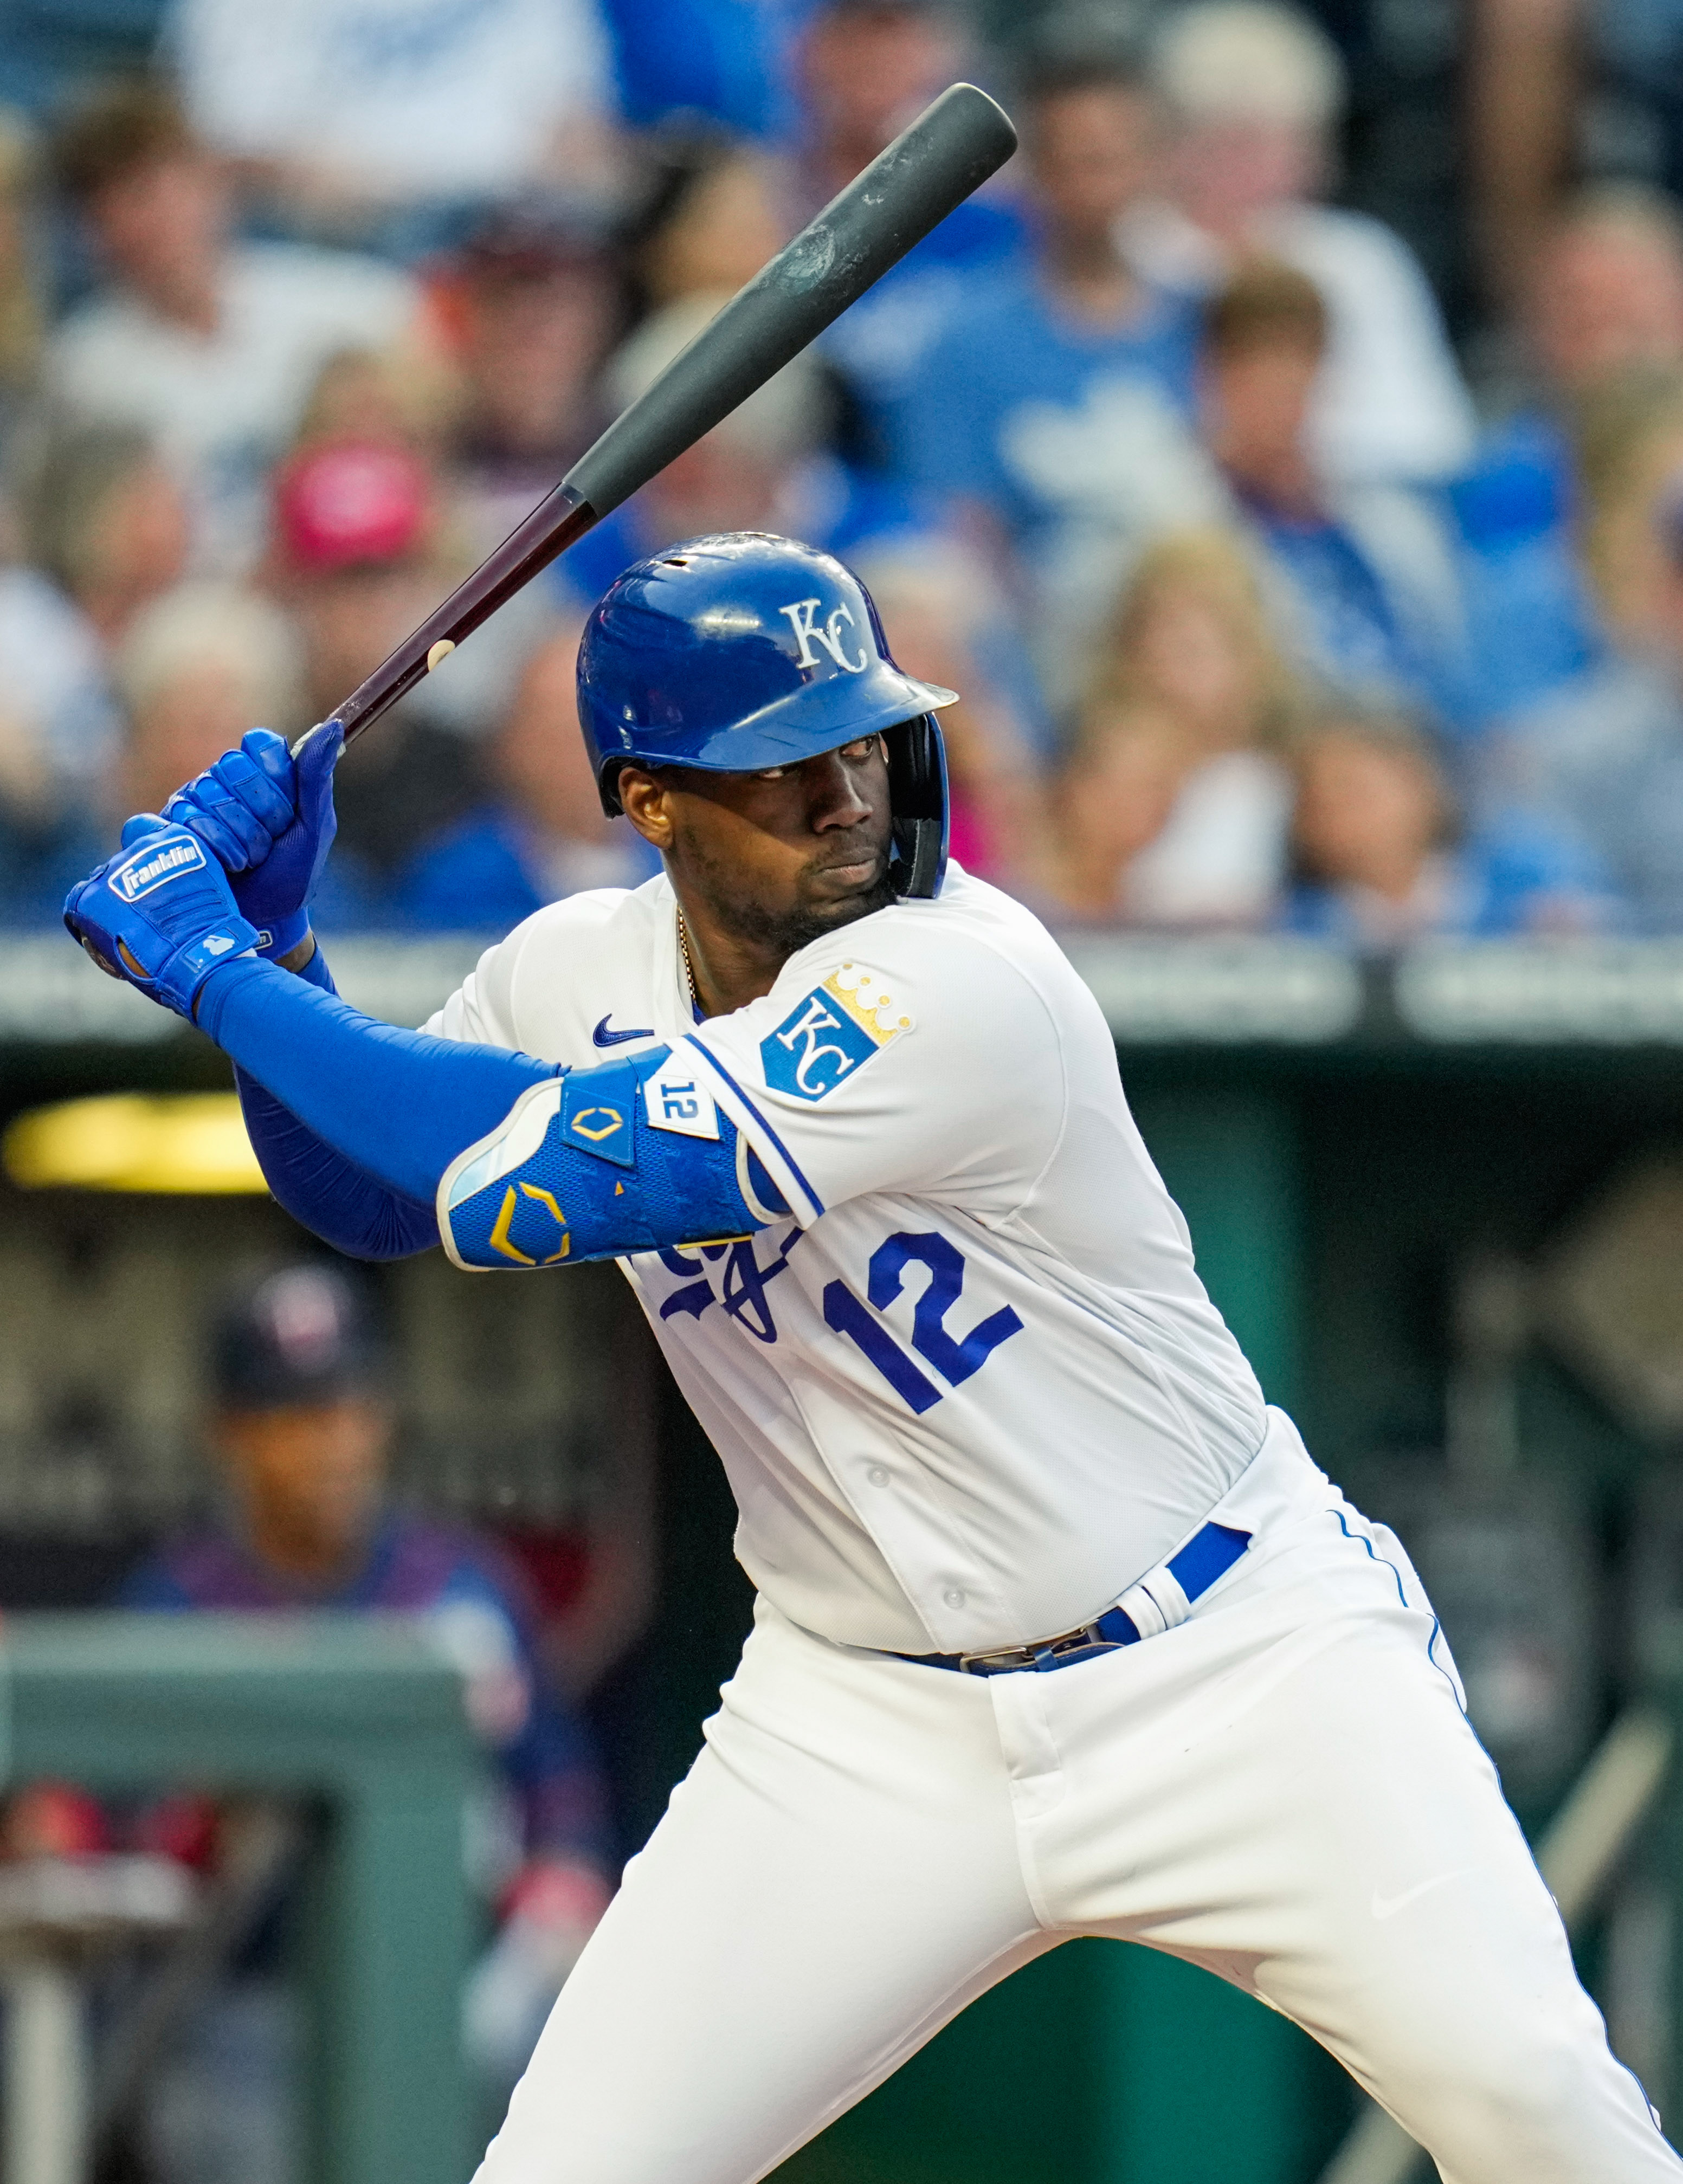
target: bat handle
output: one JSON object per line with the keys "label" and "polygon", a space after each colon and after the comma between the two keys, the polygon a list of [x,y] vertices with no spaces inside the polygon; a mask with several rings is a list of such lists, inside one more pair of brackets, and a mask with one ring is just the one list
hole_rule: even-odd
{"label": "bat handle", "polygon": [[[343,725],[348,744],[437,666],[460,643],[536,574],[582,536],[599,519],[596,512],[577,492],[564,484],[556,487],[486,560],[332,713]],[[305,738],[293,747],[296,756]]]}

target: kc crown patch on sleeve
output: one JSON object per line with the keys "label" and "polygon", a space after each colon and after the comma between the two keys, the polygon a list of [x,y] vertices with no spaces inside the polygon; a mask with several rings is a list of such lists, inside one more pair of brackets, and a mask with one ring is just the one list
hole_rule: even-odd
{"label": "kc crown patch on sleeve", "polygon": [[912,1017],[894,1000],[878,974],[849,961],[805,996],[778,1027],[760,1043],[765,1080],[770,1089],[811,1102],[819,1101],[851,1078],[872,1057],[913,1028]]}

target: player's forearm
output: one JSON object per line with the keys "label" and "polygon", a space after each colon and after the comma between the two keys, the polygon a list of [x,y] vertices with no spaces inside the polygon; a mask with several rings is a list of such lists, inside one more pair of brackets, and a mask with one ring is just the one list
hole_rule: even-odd
{"label": "player's forearm", "polygon": [[[273,1195],[295,1218],[334,1247],[357,1258],[383,1261],[415,1255],[437,1244],[436,1217],[432,1206],[410,1200],[376,1180],[311,1130],[254,1078],[236,1067],[236,1082],[250,1140]],[[312,935],[295,950],[275,960],[322,992],[337,994],[330,968]]]}
{"label": "player's forearm", "polygon": [[556,1073],[553,1066],[509,1051],[442,1040],[378,1022],[353,1010],[334,995],[270,964],[248,958],[220,967],[205,984],[198,1008],[200,1025],[238,1066],[312,1134],[370,1178],[414,1204],[430,1206],[444,1170],[460,1151],[492,1131],[524,1090]]}
{"label": "player's forearm", "polygon": [[300,1121],[243,1070],[236,1067],[236,1079],[248,1134],[270,1191],[280,1204],[311,1232],[349,1256],[382,1262],[410,1256],[437,1245],[438,1234],[433,1206],[414,1201],[372,1178]]}
{"label": "player's forearm", "polygon": [[[443,1241],[457,1263],[473,1269],[532,1268],[745,1234],[789,1212],[775,1183],[724,1112],[703,1113],[696,1075],[661,1048],[630,1061],[568,1074],[524,1055],[400,1029],[362,1016],[333,995],[251,956],[216,966],[198,986],[198,1021],[232,1059],[314,1138],[415,1208],[437,1202]],[[313,1207],[322,1182],[313,1172],[307,1195]]]}

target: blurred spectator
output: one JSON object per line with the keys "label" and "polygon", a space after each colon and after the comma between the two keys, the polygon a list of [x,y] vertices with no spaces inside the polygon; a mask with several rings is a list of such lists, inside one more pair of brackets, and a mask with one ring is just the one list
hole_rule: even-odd
{"label": "blurred spectator", "polygon": [[45,318],[37,256],[40,244],[34,224],[36,164],[34,142],[20,121],[0,108],[0,429],[9,424],[15,412],[36,389],[45,332]]}
{"label": "blurred spectator", "polygon": [[454,373],[443,358],[426,358],[412,352],[349,348],[329,356],[316,376],[298,426],[295,445],[298,448],[351,444],[383,444],[407,449],[431,463],[441,460],[459,408],[459,391]]}
{"label": "blurred spectator", "polygon": [[1670,597],[1671,564],[1663,530],[1655,517],[1683,460],[1683,365],[1667,370],[1632,371],[1578,406],[1573,445],[1577,500],[1573,541],[1591,592],[1600,637],[1641,650],[1664,621]]}
{"label": "blurred spectator", "polygon": [[1257,576],[1242,540],[1220,531],[1188,532],[1165,539],[1145,554],[1121,601],[1059,789],[1054,892],[1067,909],[1084,916],[1165,925],[1257,924],[1270,912],[1283,880],[1290,791],[1281,749],[1306,701],[1273,636]]}
{"label": "blurred spectator", "polygon": [[474,554],[488,554],[557,482],[606,421],[599,413],[593,382],[618,328],[613,270],[597,243],[577,225],[537,207],[509,208],[481,226],[435,287],[434,296],[464,385],[454,454],[466,491]]}
{"label": "blurred spectator", "polygon": [[[1519,717],[1481,754],[1478,809],[1499,821],[1519,812],[1580,840],[1630,904],[1640,930],[1683,932],[1683,411],[1674,411],[1669,438],[1674,467],[1657,485],[1645,463],[1633,460],[1626,482],[1630,509],[1603,511],[1605,555],[1601,572],[1618,641],[1585,673]],[[1650,455],[1667,443],[1663,435],[1650,444]]]}
{"label": "blurred spectator", "polygon": [[56,921],[67,886],[102,849],[99,828],[109,821],[108,776],[117,753],[119,723],[109,691],[108,654],[141,610],[179,579],[186,550],[186,524],[180,497],[143,433],[129,428],[95,426],[70,430],[38,440],[17,480],[17,517],[27,566],[0,569],[0,913],[28,922]]}
{"label": "blurred spectator", "polygon": [[652,309],[702,293],[731,296],[758,272],[794,231],[789,178],[768,154],[718,136],[691,136],[657,142],[644,202],[621,241],[641,303]]}
{"label": "blurred spectator", "polygon": [[1672,0],[1474,0],[1467,15],[1468,166],[1474,226],[1483,248],[1484,270],[1493,301],[1512,307],[1563,186],[1578,176],[1683,193],[1683,9]]}
{"label": "blurred spectator", "polygon": [[87,417],[146,429],[191,493],[200,561],[222,571],[254,559],[260,537],[263,472],[294,432],[313,378],[326,358],[346,347],[394,345],[414,334],[419,297],[403,274],[365,259],[287,245],[231,242],[231,196],[223,167],[194,136],[168,91],[139,83],[106,92],[72,114],[54,139],[54,165],[62,187],[86,216],[109,285],[75,309],[51,337],[47,361],[54,398]]}
{"label": "blurred spectator", "polygon": [[44,5],[25,2],[0,9],[0,100],[36,121],[59,111],[96,71],[107,77],[137,73],[147,68],[169,0],[47,0]]}
{"label": "blurred spectator", "polygon": [[1530,26],[1537,46],[1558,45],[1563,30],[1570,58],[1582,70],[1575,149],[1587,173],[1643,181],[1675,193],[1683,192],[1683,9],[1670,0],[1555,0],[1552,22],[1533,20]]}
{"label": "blurred spectator", "polygon": [[258,594],[225,584],[198,579],[163,596],[137,616],[113,661],[114,682],[126,715],[127,730],[109,816],[160,810],[171,794],[234,744],[256,722],[294,735],[304,727],[300,649],[295,631],[281,610]]}
{"label": "blurred spectator", "polygon": [[594,0],[474,0],[474,4],[417,7],[415,0],[288,0],[281,8],[254,8],[244,0],[176,0],[166,35],[196,126],[217,150],[237,159],[272,209],[302,230],[375,241],[410,254],[448,238],[453,214],[546,186],[599,200],[616,175],[605,37]]}
{"label": "blurred spectator", "polygon": [[1094,634],[1130,564],[1154,533],[1220,515],[1221,492],[1190,433],[1197,313],[1190,302],[1165,296],[1130,272],[1114,241],[1117,220],[1149,179],[1151,120],[1145,92],[1122,64],[1106,55],[1061,60],[1030,81],[1018,106],[1036,236],[1032,254],[975,278],[917,375],[917,389],[895,429],[901,471],[933,494],[951,495],[979,536],[1017,548],[1026,565],[1037,659],[1050,701],[1066,706],[1078,696]]}
{"label": "blurred spectator", "polygon": [[1051,784],[1049,803],[1050,844],[1037,897],[1056,922],[1078,919],[1107,924],[1134,920],[1135,913],[1128,883],[1133,863],[1160,837],[1169,820],[1188,770],[1189,753],[1185,740],[1173,722],[1162,714],[1143,713],[1116,722],[1104,734],[1077,739]]}
{"label": "blurred spectator", "polygon": [[[773,530],[850,558],[884,538],[928,538],[930,527],[917,504],[889,483],[864,476],[821,449],[830,404],[825,378],[810,351],[802,352],[699,440],[683,451],[621,510],[570,552],[560,566],[560,579],[578,604],[588,607],[632,560],[683,538],[738,529]],[[716,313],[724,296],[691,295],[647,319],[610,362],[604,379],[610,406],[616,411],[640,395]]]}
{"label": "blurred spectator", "polygon": [[480,1830],[483,1880],[500,1903],[504,1927],[469,1983],[466,2026],[471,2050],[489,2073],[507,2086],[522,2068],[549,2006],[608,1901],[610,1887],[605,1790],[585,1734],[538,1670],[535,1622],[514,1568],[488,1540],[404,1515],[388,1506],[386,1479],[393,1430],[384,1356],[351,1283],[330,1268],[309,1263],[273,1272],[226,1312],[213,1334],[211,1440],[226,1483],[226,1504],[218,1521],[164,1542],[125,1585],[123,1605],[160,1612],[398,1611],[421,1617],[463,1676],[469,1717],[496,1763],[500,1793],[495,1822]]}
{"label": "blurred spectator", "polygon": [[[324,365],[305,408],[293,459],[276,476],[287,486],[269,568],[282,594],[291,595],[304,571],[336,563],[414,559],[408,580],[391,587],[382,631],[395,629],[401,606],[417,622],[543,499],[572,454],[557,454],[553,472],[539,460],[521,460],[504,443],[501,464],[493,459],[489,436],[469,443],[485,460],[464,460],[451,436],[462,429],[463,388],[451,375],[410,354],[347,349]],[[527,586],[503,604],[488,629],[456,649],[445,677],[431,676],[405,705],[448,733],[471,738],[485,734],[507,709],[526,661],[555,631],[554,605],[543,586]],[[549,380],[511,359],[501,386],[508,415],[542,423]],[[415,553],[390,551],[391,512],[381,504],[392,495],[415,516]],[[351,655],[334,649],[315,680],[320,705],[337,705],[351,686],[326,694]],[[333,627],[351,632],[357,582],[326,588],[331,605],[347,609],[348,625],[332,614]],[[330,450],[344,459],[302,472],[302,457]],[[323,593],[306,585],[314,610],[320,610]],[[359,642],[355,656],[365,657],[372,636]],[[381,451],[396,451],[398,464],[387,465]]]}
{"label": "blurred spectator", "polygon": [[603,12],[614,47],[620,113],[630,128],[649,131],[669,119],[705,118],[742,136],[772,139],[786,133],[789,123],[787,49],[803,0],[604,0]]}
{"label": "blurred spectator", "polygon": [[951,853],[966,869],[1000,886],[1020,887],[1041,858],[1043,802],[1032,736],[1011,698],[1010,649],[997,640],[1010,624],[996,591],[971,556],[950,542],[889,539],[864,542],[851,558],[889,630],[894,657],[909,674],[961,693],[960,701],[940,716],[948,763],[951,808]]}
{"label": "blurred spectator", "polygon": [[1587,666],[1598,643],[1595,604],[1582,579],[1578,530],[1582,515],[1578,442],[1588,413],[1620,387],[1683,365],[1683,221],[1672,202],[1651,191],[1625,186],[1597,187],[1565,204],[1542,231],[1516,288],[1529,381],[1525,399],[1487,437],[1474,468],[1452,491],[1465,546],[1481,683],[1491,713],[1510,712],[1533,702]]}
{"label": "blurred spectator", "polygon": [[179,489],[144,428],[120,423],[70,426],[43,438],[21,465],[16,493],[23,544],[29,560],[75,606],[103,646],[114,646],[139,610],[178,582],[187,564],[189,545],[188,516]]}
{"label": "blurred spectator", "polygon": [[1650,189],[1627,184],[1592,187],[1560,207],[1540,238],[1520,305],[1541,395],[1558,404],[1593,393],[1629,370],[1683,362],[1683,217],[1674,200]]}
{"label": "blurred spectator", "polygon": [[820,0],[807,19],[792,59],[801,103],[800,145],[807,188],[814,210],[843,189],[961,70],[967,43],[962,16],[945,0]]}
{"label": "blurred spectator", "polygon": [[[432,480],[416,455],[394,446],[351,443],[301,450],[276,473],[270,588],[296,621],[303,647],[305,707],[311,721],[326,718],[451,588],[440,563],[437,499]],[[471,741],[495,716],[475,704],[465,716],[451,694],[483,697],[476,661],[499,659],[490,632],[464,646],[395,708],[377,734],[358,743],[339,767],[335,790],[340,828],[333,861],[343,878],[376,897],[418,846],[478,805],[483,777]]]}
{"label": "blurred spectator", "polygon": [[1510,312],[1522,302],[1524,283],[1547,220],[1573,170],[1579,0],[1469,0],[1464,25],[1464,153],[1469,220],[1487,297],[1500,309]]}
{"label": "blurred spectator", "polygon": [[1302,13],[1265,0],[1200,0],[1170,14],[1156,44],[1151,76],[1171,126],[1166,196],[1133,208],[1123,230],[1131,262],[1158,283],[1200,295],[1212,292],[1251,252],[1263,251],[1300,268],[1326,296],[1331,337],[1314,391],[1309,429],[1315,458],[1330,481],[1441,480],[1461,470],[1473,449],[1474,420],[1429,286],[1407,246],[1379,220],[1313,201],[1333,178],[1333,133],[1346,93],[1343,64],[1329,38]]}
{"label": "blurred spectator", "polygon": [[[800,218],[810,217],[854,178],[933,99],[956,79],[973,74],[963,17],[945,0],[819,0],[795,44],[790,64],[800,107],[797,129]],[[822,349],[844,375],[857,406],[852,453],[877,467],[889,462],[905,406],[915,397],[923,366],[953,313],[965,301],[972,281],[1021,247],[1023,224],[1009,197],[996,187],[967,199],[849,310],[822,340]]]}
{"label": "blurred spectator", "polygon": [[91,815],[100,811],[104,778],[117,744],[119,727],[97,636],[69,600],[34,569],[0,568],[0,918],[13,923],[56,922],[67,888],[106,851]]}
{"label": "blurred spectator", "polygon": [[1261,259],[1237,276],[1209,304],[1203,345],[1202,397],[1206,437],[1264,560],[1272,607],[1289,642],[1308,670],[1346,691],[1433,710],[1441,720],[1464,720],[1471,699],[1463,608],[1453,546],[1433,502],[1402,486],[1329,484],[1310,447],[1307,421],[1327,338],[1327,309],[1315,285],[1296,268]]}
{"label": "blurred spectator", "polygon": [[527,664],[509,713],[483,752],[489,790],[486,800],[430,841],[423,841],[392,883],[392,909],[405,925],[420,929],[505,931],[547,903],[584,889],[635,886],[660,870],[658,855],[627,825],[605,817],[578,729],[575,694],[577,627],[542,646]]}
{"label": "blurred spectator", "polygon": [[1296,878],[1280,914],[1285,928],[1353,948],[1388,949],[1429,934],[1480,935],[1579,931],[1608,922],[1613,906],[1592,862],[1564,838],[1540,825],[1510,825],[1494,834],[1464,833],[1430,742],[1398,718],[1340,712],[1329,716],[1298,738],[1295,756],[1296,796],[1291,833]]}
{"label": "blurred spectator", "polygon": [[[803,352],[659,474],[630,505],[631,528],[638,552],[651,551],[672,540],[715,531],[758,528],[806,537],[821,510],[805,506],[804,479],[796,473],[822,443],[826,416],[826,390],[808,353]],[[605,378],[610,405],[616,412],[640,396],[714,315],[727,297],[716,293],[690,295],[647,320],[611,359]]]}

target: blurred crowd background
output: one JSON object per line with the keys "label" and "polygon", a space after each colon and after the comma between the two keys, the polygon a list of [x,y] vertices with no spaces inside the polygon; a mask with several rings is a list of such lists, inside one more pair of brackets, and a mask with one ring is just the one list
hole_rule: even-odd
{"label": "blurred crowd background", "polygon": [[[644,845],[600,813],[575,724],[573,672],[582,618],[624,566],[683,536],[764,526],[838,552],[866,578],[906,669],[963,694],[947,715],[958,858],[1066,928],[1291,933],[1365,951],[1442,936],[1683,933],[1683,0],[6,0],[0,6],[0,928],[52,933],[67,885],[254,723],[295,733],[326,715],[524,515],[738,287],[950,81],[967,75],[1002,97],[1023,153],[793,365],[501,611],[346,757],[317,925],[326,936],[491,934],[569,891],[648,878]],[[422,1614],[465,1677],[488,1785],[471,1837],[481,1938],[463,2028],[487,2120],[680,1766],[747,1611],[722,1572],[727,1494],[610,1273],[526,1288],[463,1283],[432,1254],[360,1290],[265,1203],[0,1190],[0,1603],[181,1612],[320,1607]],[[1551,1138],[1506,1098],[1458,1110],[1359,1087],[1316,1117],[1307,1415],[1330,1450],[1437,1446],[1484,1496],[1433,1567],[1486,1740],[1540,1811],[1588,1738],[1602,1702],[1594,1573],[1623,1565],[1627,1479],[1608,1462],[1591,1520],[1510,1487],[1522,1440],[1592,1470],[1575,1394],[1519,1405],[1519,1276],[1466,1252],[1481,1240],[1540,1256],[1647,1112],[1591,1110]],[[296,2184],[300,2042],[280,1885],[255,1897],[121,2132],[121,2184]],[[1632,1446],[1677,1447],[1683,1164],[1615,1201],[1563,1274],[1619,1389],[1655,1383]],[[219,1886],[250,1815],[188,1785],[119,1802],[47,1781],[0,1804],[0,1868],[139,1857]],[[1245,1135],[1201,1201],[1184,1112],[1140,1069],[1129,1085],[1218,1277],[1229,1201],[1269,1173],[1267,1141]],[[1634,1903],[1621,2053],[1668,2018],[1652,1894]],[[1275,1236],[1234,1316],[1289,1312],[1296,1243]],[[1683,1560],[1683,1501],[1630,1531],[1662,1546],[1666,1602]],[[5,1104],[107,1080],[20,1061]]]}
{"label": "blurred crowd background", "polygon": [[572,725],[571,662],[581,617],[627,563],[679,536],[757,526],[839,552],[871,584],[905,665],[963,692],[950,731],[959,858],[1062,922],[1290,930],[1377,949],[1424,933],[1673,932],[1683,926],[1683,8],[1661,0],[1328,0],[1303,9],[1248,0],[996,8],[947,0],[16,0],[0,42],[0,919],[42,928],[126,811],[151,807],[256,722],[293,732],[324,716],[537,499],[735,289],[941,86],[966,74],[1000,92],[1021,125],[1023,152],[829,333],[460,650],[345,766],[323,929],[499,930],[559,894],[647,875],[642,846],[598,814]]}

